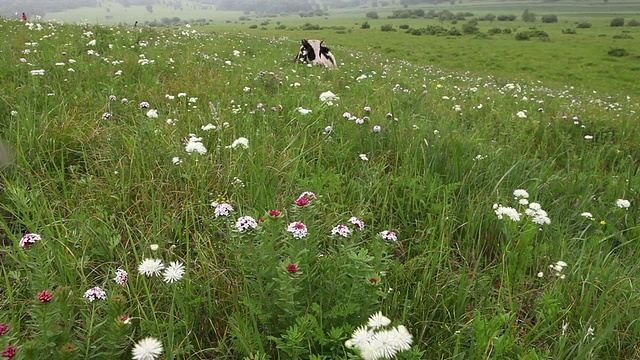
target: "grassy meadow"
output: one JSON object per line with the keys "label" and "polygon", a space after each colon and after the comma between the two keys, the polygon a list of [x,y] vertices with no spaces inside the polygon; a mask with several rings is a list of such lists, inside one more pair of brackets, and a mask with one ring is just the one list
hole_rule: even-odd
{"label": "grassy meadow", "polygon": [[[378,19],[369,30],[355,28],[326,41],[342,66],[334,70],[291,63],[301,36],[331,38],[320,31],[274,30],[275,23],[251,31],[246,24],[224,23],[213,29],[184,26],[162,28],[32,23],[2,19],[0,108],[0,262],[0,357],[18,359],[627,359],[640,357],[638,229],[640,135],[638,131],[638,86],[621,70],[633,56],[609,59],[606,54],[579,53],[594,65],[581,72],[582,80],[562,77],[531,61],[521,63],[535,70],[527,75],[512,53],[496,68],[477,64],[462,72],[467,50],[440,58],[437,51],[408,56],[403,41],[445,42],[444,38],[373,29],[392,20]],[[469,50],[471,43],[499,42],[465,37],[447,40]],[[571,51],[560,35],[549,31],[555,51]],[[524,53],[548,42],[514,41]],[[607,31],[593,20],[595,34]],[[606,75],[592,70],[612,67]],[[557,73],[564,64],[553,61]]]}

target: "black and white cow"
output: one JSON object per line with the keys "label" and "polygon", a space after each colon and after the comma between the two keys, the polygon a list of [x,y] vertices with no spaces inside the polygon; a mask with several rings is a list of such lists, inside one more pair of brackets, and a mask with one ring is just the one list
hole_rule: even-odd
{"label": "black and white cow", "polygon": [[322,45],[323,41],[321,40],[302,40],[302,45],[299,54],[296,56],[294,61],[299,62],[297,61],[308,63],[308,64],[324,66],[328,68],[337,68],[337,63],[335,58],[328,47]]}

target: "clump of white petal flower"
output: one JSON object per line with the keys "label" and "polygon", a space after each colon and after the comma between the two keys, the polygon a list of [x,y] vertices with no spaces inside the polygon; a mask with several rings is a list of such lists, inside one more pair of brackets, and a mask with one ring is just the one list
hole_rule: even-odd
{"label": "clump of white petal flower", "polygon": [[410,349],[413,339],[411,333],[402,325],[395,327],[387,328],[392,321],[386,317],[380,312],[378,312],[370,317],[367,325],[363,325],[355,330],[350,339],[345,342],[346,347],[352,349],[356,349],[364,360],[392,359],[400,352],[405,351]]}

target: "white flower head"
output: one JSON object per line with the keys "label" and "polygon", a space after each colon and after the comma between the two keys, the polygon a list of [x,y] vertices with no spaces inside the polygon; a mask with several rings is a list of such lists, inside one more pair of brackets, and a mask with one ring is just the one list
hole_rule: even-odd
{"label": "white flower head", "polygon": [[287,231],[291,233],[292,233],[293,237],[296,238],[301,238],[306,237],[308,233],[307,228],[305,224],[300,222],[293,222],[288,226]]}
{"label": "white flower head", "polygon": [[529,196],[528,192],[526,190],[522,189],[516,189],[515,191],[514,189],[513,196],[516,198],[528,198]]}
{"label": "white flower head", "polygon": [[295,109],[302,115],[306,115],[312,112],[312,110],[301,108],[303,107],[299,107]]}
{"label": "white flower head", "polygon": [[236,229],[240,232],[244,232],[251,229],[255,229],[259,226],[258,225],[256,220],[250,216],[241,216],[236,222]]}
{"label": "white flower head", "polygon": [[[225,203],[215,204],[214,217],[216,218],[220,216],[229,216],[230,212],[235,210],[234,209],[230,204]],[[214,203],[212,203],[212,206],[214,206]]]}
{"label": "white flower head", "polygon": [[105,291],[100,287],[96,286],[88,290],[84,293],[83,297],[90,302],[92,302],[98,299],[106,300],[107,299],[107,295]]}
{"label": "white flower head", "polygon": [[155,109],[150,109],[146,114],[147,117],[152,118],[158,118],[158,111]]}
{"label": "white flower head", "polygon": [[520,218],[521,214],[515,209],[510,207],[503,207],[502,205],[498,205],[496,208],[494,204],[494,211],[498,219],[503,219],[505,215],[506,216],[511,220],[515,222],[520,221]]}
{"label": "white flower head", "polygon": [[368,161],[369,159],[367,155],[368,154],[359,154],[359,158],[364,161]]}
{"label": "white flower head", "polygon": [[182,279],[185,273],[185,269],[183,264],[178,262],[171,262],[169,267],[164,270],[163,276],[166,283],[171,283]]}
{"label": "white flower head", "polygon": [[233,148],[242,147],[243,149],[247,149],[249,146],[249,141],[247,138],[241,137],[237,139],[231,144],[225,148]]}
{"label": "white flower head", "polygon": [[151,337],[147,337],[137,343],[134,347],[132,351],[132,360],[153,360],[157,358],[162,354],[163,348],[162,343],[156,339]]}
{"label": "white flower head", "polygon": [[351,230],[347,227],[343,225],[338,225],[334,227],[331,232],[332,235],[339,235],[346,238],[347,236],[348,238],[351,234]]}
{"label": "white flower head", "polygon": [[321,93],[319,97],[320,101],[330,106],[334,106],[334,101],[341,99],[335,94],[330,91],[326,91],[326,92]]}
{"label": "white flower head", "polygon": [[202,138],[194,136],[191,136],[185,146],[185,150],[189,153],[196,152],[202,155],[206,154],[207,153],[207,149],[206,148],[202,143]]}
{"label": "white flower head", "polygon": [[616,206],[620,208],[624,208],[625,209],[630,207],[630,201],[623,199],[618,199],[616,202]]}
{"label": "white flower head", "polygon": [[381,312],[377,312],[370,317],[367,325],[371,328],[376,329],[387,326],[391,323],[391,320],[383,315]]}
{"label": "white flower head", "polygon": [[124,286],[126,283],[128,279],[128,272],[123,269],[120,269],[116,270],[116,275],[114,279],[113,280],[118,284],[122,286]]}
{"label": "white flower head", "polygon": [[151,259],[147,258],[149,259],[144,259],[142,263],[138,266],[138,270],[140,274],[147,276],[156,276],[160,274],[160,273],[165,267],[161,259]]}

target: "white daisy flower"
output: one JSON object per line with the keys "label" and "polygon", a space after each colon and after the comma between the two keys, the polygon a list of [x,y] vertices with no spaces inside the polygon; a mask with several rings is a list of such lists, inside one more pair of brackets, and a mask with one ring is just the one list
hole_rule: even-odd
{"label": "white daisy flower", "polygon": [[137,343],[134,347],[132,351],[132,359],[137,360],[153,360],[157,358],[162,354],[163,348],[162,343],[156,339],[151,337],[147,337]]}

